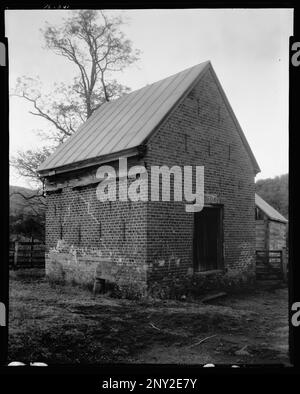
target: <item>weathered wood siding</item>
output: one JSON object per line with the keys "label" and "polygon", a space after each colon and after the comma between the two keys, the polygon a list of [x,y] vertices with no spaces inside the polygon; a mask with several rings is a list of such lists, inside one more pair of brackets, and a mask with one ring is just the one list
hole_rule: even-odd
{"label": "weathered wood siding", "polygon": [[286,224],[284,223],[277,222],[273,221],[269,221],[269,250],[282,250],[282,248],[286,247]]}
{"label": "weathered wood siding", "polygon": [[284,223],[274,221],[270,220],[256,220],[256,250],[282,250],[282,248],[286,247],[286,224]]}
{"label": "weathered wood siding", "polygon": [[256,220],[256,250],[264,250],[266,247],[266,235],[267,225],[266,221],[262,220]]}

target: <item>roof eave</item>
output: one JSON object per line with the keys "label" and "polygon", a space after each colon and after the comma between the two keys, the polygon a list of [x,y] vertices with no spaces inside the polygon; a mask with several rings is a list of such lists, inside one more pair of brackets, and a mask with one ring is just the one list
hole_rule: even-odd
{"label": "roof eave", "polygon": [[53,168],[49,168],[42,170],[37,171],[40,177],[43,178],[73,171],[104,164],[117,160],[121,157],[130,157],[139,156],[143,155],[145,149],[144,145],[137,145],[139,146],[129,148],[118,152],[114,152],[109,154],[100,156],[92,159],[89,159],[78,162],[72,163],[62,166]]}
{"label": "roof eave", "polygon": [[288,220],[279,219],[275,218],[277,219],[269,217],[270,220],[276,222],[278,222],[284,224],[288,224]]}

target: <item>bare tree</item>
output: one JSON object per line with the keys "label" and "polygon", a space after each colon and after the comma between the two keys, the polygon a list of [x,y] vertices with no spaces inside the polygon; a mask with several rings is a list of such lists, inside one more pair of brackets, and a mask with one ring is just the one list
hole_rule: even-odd
{"label": "bare tree", "polygon": [[19,195],[23,197],[23,199],[27,201],[28,206],[30,206],[31,210],[35,212],[40,210],[44,206],[45,208],[44,193],[44,183],[40,179],[37,174],[37,169],[42,162],[52,153],[53,149],[49,147],[45,146],[43,148],[35,150],[28,150],[24,152],[19,151],[17,156],[12,158],[11,161],[12,166],[18,169],[19,174],[23,177],[29,180],[34,189],[34,193],[26,194],[20,191],[12,191],[10,194],[10,198],[15,195]]}
{"label": "bare tree", "polygon": [[[23,77],[18,79],[13,95],[20,97],[32,103],[33,108],[30,113],[47,121],[50,128],[40,134],[45,138],[57,145],[64,142],[66,138],[73,134],[80,124],[90,117],[103,103],[119,97],[128,92],[129,88],[118,83],[113,77],[114,73],[123,70],[138,59],[139,51],[133,49],[131,41],[127,39],[121,29],[124,22],[120,17],[108,17],[104,12],[93,10],[72,11],[70,16],[59,26],[48,25],[42,30],[47,48],[71,62],[78,72],[71,84],[56,84],[55,89],[51,94],[43,95],[41,81],[37,78]],[[37,151],[30,150],[25,152],[19,152],[17,156],[12,159],[12,164],[22,176],[33,179],[37,179],[36,170],[39,165],[53,151],[53,147],[46,147]]]}

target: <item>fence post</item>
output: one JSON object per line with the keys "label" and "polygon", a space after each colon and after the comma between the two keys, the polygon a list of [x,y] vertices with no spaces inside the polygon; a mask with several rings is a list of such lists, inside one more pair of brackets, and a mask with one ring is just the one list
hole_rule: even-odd
{"label": "fence post", "polygon": [[283,247],[281,253],[282,261],[281,259],[282,263],[282,268],[283,280],[286,281],[287,279],[287,260],[286,247]]}
{"label": "fence post", "polygon": [[269,259],[269,250],[266,250],[265,253],[265,263],[266,267],[269,267],[270,266]]}
{"label": "fence post", "polygon": [[18,241],[15,241],[14,248],[14,259],[13,270],[16,270],[17,269],[18,259],[18,251],[19,245]]}
{"label": "fence post", "polygon": [[34,241],[32,236],[31,238],[30,253],[30,266],[33,267],[33,257]]}

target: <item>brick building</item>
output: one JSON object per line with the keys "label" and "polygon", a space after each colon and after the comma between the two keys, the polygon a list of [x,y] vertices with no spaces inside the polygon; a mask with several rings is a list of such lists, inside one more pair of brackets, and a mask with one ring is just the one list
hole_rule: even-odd
{"label": "brick building", "polygon": [[[126,292],[129,288],[140,294],[150,290],[156,294],[168,295],[176,287],[191,285],[201,290],[221,284],[247,282],[255,277],[255,202],[254,179],[260,168],[256,161],[210,62],[205,62],[131,93],[117,100],[104,104],[63,144],[39,167],[39,175],[44,178],[47,195],[46,238],[46,272],[50,278],[89,284],[93,283],[96,270],[102,278],[115,283]],[[204,166],[204,179],[205,206],[201,212],[185,212],[186,201],[173,201],[174,186],[171,181],[171,201],[150,201],[151,180],[148,176],[148,201],[111,201],[101,202],[95,197],[100,181],[97,177],[97,168],[108,164],[116,169],[117,183],[122,179],[118,171],[119,157],[127,158],[129,168],[133,165],[140,165],[150,172],[152,166]],[[128,176],[129,185],[135,180]]]}

